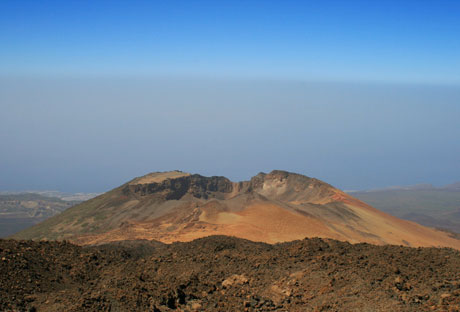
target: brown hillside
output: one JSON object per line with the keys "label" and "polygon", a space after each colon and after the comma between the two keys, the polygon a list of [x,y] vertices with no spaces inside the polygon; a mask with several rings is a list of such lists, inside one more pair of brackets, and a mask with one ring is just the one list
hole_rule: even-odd
{"label": "brown hillside", "polygon": [[460,241],[446,233],[393,217],[374,208],[317,179],[283,171],[274,171],[268,174],[260,173],[249,181],[235,183],[224,177],[210,177],[173,171],[162,173],[153,173],[133,180],[107,193],[67,210],[63,213],[16,235],[15,238],[30,239],[68,239],[79,244],[97,244],[114,241],[140,239],[157,240],[162,242],[187,241],[211,235],[229,235],[256,241],[275,243],[311,237],[330,238],[354,243],[391,244],[411,246],[444,246],[460,249]]}

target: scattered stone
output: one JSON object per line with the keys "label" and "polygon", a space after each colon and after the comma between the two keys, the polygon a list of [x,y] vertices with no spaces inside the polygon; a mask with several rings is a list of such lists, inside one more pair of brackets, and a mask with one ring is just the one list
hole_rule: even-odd
{"label": "scattered stone", "polygon": [[247,284],[249,280],[248,279],[246,276],[242,275],[235,274],[226,279],[222,282],[222,286],[225,288],[227,288],[231,286],[236,286],[240,285]]}

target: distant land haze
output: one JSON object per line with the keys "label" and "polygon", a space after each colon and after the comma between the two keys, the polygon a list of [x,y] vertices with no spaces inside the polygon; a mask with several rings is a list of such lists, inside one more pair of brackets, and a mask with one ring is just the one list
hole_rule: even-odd
{"label": "distant land haze", "polygon": [[53,190],[26,190],[24,191],[0,191],[0,196],[5,195],[18,195],[37,194],[45,197],[52,198],[58,198],[64,201],[77,201],[81,202],[96,197],[102,193],[69,193]]}
{"label": "distant land haze", "polygon": [[454,235],[402,220],[382,212],[320,180],[298,174],[276,170],[267,174],[261,173],[247,181],[233,182],[226,178],[217,176],[208,177],[176,171],[151,173],[134,179],[106,193],[69,209],[58,215],[13,236],[22,239],[34,239],[69,240],[82,245],[99,244],[115,241],[139,239],[157,240],[162,242],[187,241],[210,235],[230,235],[257,241],[275,243],[311,237],[331,238],[355,243],[364,242],[375,244],[393,244],[409,246],[442,246],[460,249],[460,242]]}
{"label": "distant land haze", "polygon": [[364,191],[354,191],[348,193],[355,197],[385,212],[403,219],[414,221],[423,225],[431,227],[449,230],[460,234],[460,182],[439,187],[435,187],[430,184],[421,184],[409,186],[396,186],[379,189]]}
{"label": "distant land haze", "polygon": [[72,206],[99,195],[94,193],[88,194],[81,193],[73,194],[54,191],[24,191],[20,192],[4,191],[0,193],[0,238],[9,236],[47,219],[63,211]]}

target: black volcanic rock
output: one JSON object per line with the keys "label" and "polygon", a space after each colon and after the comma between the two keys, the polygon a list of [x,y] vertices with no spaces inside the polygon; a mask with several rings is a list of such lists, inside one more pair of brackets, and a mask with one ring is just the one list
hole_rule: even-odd
{"label": "black volcanic rock", "polygon": [[451,249],[423,248],[412,248],[396,246],[375,246],[367,244],[351,244],[332,240],[308,239],[273,245],[222,236],[213,236],[186,243],[163,244],[145,241],[128,241],[92,247],[80,247],[64,242],[43,242],[0,240],[0,311],[215,311],[458,311],[460,307],[460,253]]}
{"label": "black volcanic rock", "polygon": [[196,174],[193,175],[185,176],[172,179],[166,179],[160,182],[156,182],[145,184],[126,185],[124,191],[125,195],[131,193],[143,196],[145,195],[158,194],[168,200],[180,200],[184,195],[189,194],[197,198],[202,198],[207,199],[209,196],[218,197],[218,195],[210,193],[231,193],[233,190],[233,184],[228,178],[216,176],[206,177]]}
{"label": "black volcanic rock", "polygon": [[[227,194],[233,192],[235,188],[241,193],[250,192],[262,187],[263,183],[267,180],[278,180],[281,182],[288,180],[293,184],[303,187],[313,181],[320,182],[319,180],[314,179],[301,175],[279,170],[275,170],[267,174],[262,172],[255,176],[249,181],[245,181],[236,183],[232,182],[228,178],[220,176],[215,176],[207,177],[197,174],[190,175],[165,179],[159,182],[132,184],[128,184],[124,187],[123,191],[126,195],[135,194],[142,196],[149,195],[157,195],[167,200],[178,200],[187,194],[189,194],[196,198],[201,198],[205,199],[212,198],[217,198],[222,199],[222,194]],[[321,182],[325,186],[332,187],[325,183]]]}

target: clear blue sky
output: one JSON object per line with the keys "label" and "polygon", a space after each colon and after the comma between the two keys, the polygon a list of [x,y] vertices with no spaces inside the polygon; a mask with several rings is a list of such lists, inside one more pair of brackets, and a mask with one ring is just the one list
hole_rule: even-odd
{"label": "clear blue sky", "polygon": [[179,169],[211,175],[225,175],[235,180],[246,179],[260,171],[285,169],[317,177],[344,189],[359,189],[400,184],[426,183],[445,184],[460,180],[460,1],[78,1],[4,1],[0,3],[0,185],[0,190],[55,189],[66,191],[102,191],[150,171]]}
{"label": "clear blue sky", "polygon": [[174,74],[298,79],[367,80],[405,82],[460,83],[460,1],[430,1],[420,0],[390,1],[203,1],[15,1],[2,0],[0,4],[0,69],[5,74],[102,74],[135,75]]}

